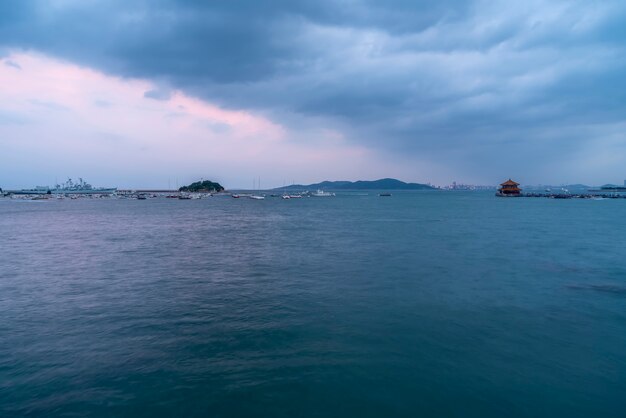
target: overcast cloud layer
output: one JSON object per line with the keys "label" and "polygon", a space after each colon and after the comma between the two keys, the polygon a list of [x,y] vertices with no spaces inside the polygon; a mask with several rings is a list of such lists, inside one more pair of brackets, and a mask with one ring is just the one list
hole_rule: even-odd
{"label": "overcast cloud layer", "polygon": [[[511,176],[527,183],[587,182],[596,184],[621,181],[626,173],[626,3],[618,1],[592,2],[530,0],[519,5],[511,2],[397,0],[393,1],[218,1],[28,1],[0,2],[0,57],[4,50],[5,64],[18,72],[21,63],[8,59],[14,51],[41,53],[123,78],[150,80],[156,87],[143,93],[146,100],[169,101],[175,90],[231,110],[249,111],[274,121],[291,132],[312,132],[289,136],[289,142],[307,141],[307,146],[316,146],[316,130],[323,127],[340,133],[348,143],[379,153],[387,165],[391,159],[410,167],[411,159],[431,172],[402,170],[417,177],[404,180],[445,182],[456,180],[492,184]],[[0,124],[14,123],[6,113],[0,113]],[[318,180],[332,177],[332,167],[327,167]],[[355,171],[353,177],[368,175]]]}

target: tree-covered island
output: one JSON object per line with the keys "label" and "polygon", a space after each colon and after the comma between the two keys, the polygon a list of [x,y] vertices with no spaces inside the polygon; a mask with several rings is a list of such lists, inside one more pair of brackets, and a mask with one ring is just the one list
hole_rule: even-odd
{"label": "tree-covered island", "polygon": [[180,187],[179,190],[181,192],[207,193],[214,192],[219,192],[224,191],[224,187],[219,184],[219,183],[206,180],[202,181],[195,182],[187,186]]}

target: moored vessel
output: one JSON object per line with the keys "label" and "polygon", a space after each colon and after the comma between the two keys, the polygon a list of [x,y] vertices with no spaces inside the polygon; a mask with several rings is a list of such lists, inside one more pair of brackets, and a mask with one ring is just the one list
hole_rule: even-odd
{"label": "moored vessel", "polygon": [[316,197],[330,197],[335,196],[335,193],[325,192],[323,190],[319,189],[315,192],[311,193],[311,196]]}
{"label": "moored vessel", "polygon": [[79,178],[78,182],[73,182],[71,178],[68,178],[68,181],[60,184],[56,184],[54,187],[42,186],[37,186],[32,189],[23,189],[18,193],[23,194],[111,194],[116,192],[118,188],[96,188],[86,182],[81,178]]}

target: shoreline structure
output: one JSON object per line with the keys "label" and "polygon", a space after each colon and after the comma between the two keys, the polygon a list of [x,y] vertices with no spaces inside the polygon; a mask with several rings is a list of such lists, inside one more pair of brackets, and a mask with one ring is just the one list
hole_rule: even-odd
{"label": "shoreline structure", "polygon": [[[203,180],[175,189],[159,189],[155,188],[141,189],[96,188],[85,182],[80,178],[78,183],[73,183],[71,179],[61,185],[57,184],[53,187],[39,186],[30,189],[12,190],[0,189],[0,197],[25,197],[30,196],[36,199],[59,198],[66,197],[70,198],[87,197],[156,197],[185,198],[189,196],[197,197],[207,197],[213,195],[232,195],[237,190],[227,191],[218,183]],[[532,191],[523,193],[519,183],[508,178],[497,190],[495,196],[500,197],[520,197],[566,199],[626,199],[626,180],[623,186],[608,184],[595,189],[590,188],[585,192],[578,191],[572,192],[565,188],[561,188],[557,193],[548,188],[543,192]],[[339,182],[327,181],[309,186],[323,185],[328,186],[338,186],[329,188],[333,190],[354,191],[375,190],[366,186],[390,186],[390,182],[400,190],[450,190],[428,184],[405,183],[394,179],[383,179],[375,181]],[[288,188],[306,188],[306,185],[289,185]],[[272,192],[280,189],[269,189],[265,192]],[[527,186],[533,190],[535,186]],[[271,194],[273,198],[279,195]],[[383,187],[379,190],[388,190]]]}
{"label": "shoreline structure", "polygon": [[508,197],[506,198],[519,197],[552,198],[557,199],[569,199],[573,198],[584,199],[613,199],[626,198],[626,194],[619,192],[626,192],[626,180],[624,187],[620,186],[608,185],[601,187],[599,190],[589,189],[587,193],[571,193],[566,189],[561,189],[561,192],[553,193],[550,189],[546,189],[546,193],[531,192],[529,193],[523,193],[518,183],[509,178],[508,180],[500,184],[500,188],[496,192],[495,197]]}

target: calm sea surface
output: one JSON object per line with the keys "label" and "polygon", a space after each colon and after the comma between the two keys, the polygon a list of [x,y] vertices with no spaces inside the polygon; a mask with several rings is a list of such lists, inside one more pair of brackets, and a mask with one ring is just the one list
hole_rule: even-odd
{"label": "calm sea surface", "polygon": [[482,192],[397,192],[390,198],[345,194],[330,198],[248,200],[217,197],[204,200],[91,200],[36,202],[0,200],[0,416],[66,416],[359,417],[626,417],[626,200],[499,199]]}

